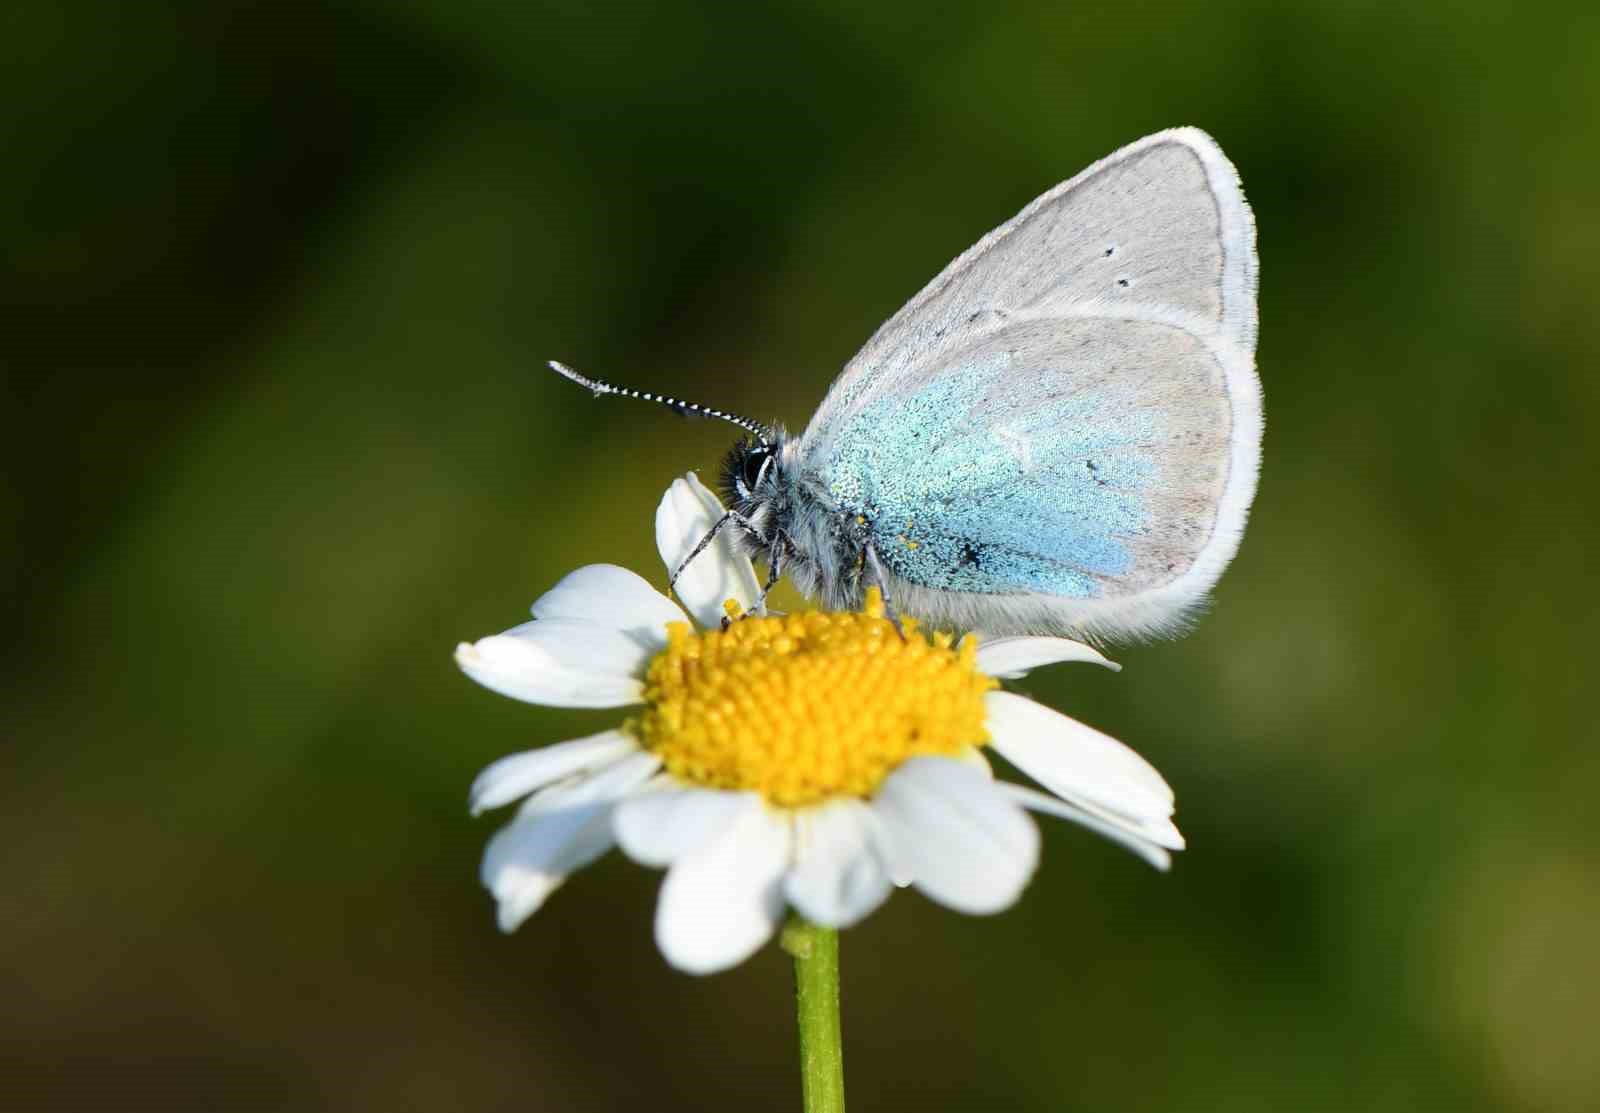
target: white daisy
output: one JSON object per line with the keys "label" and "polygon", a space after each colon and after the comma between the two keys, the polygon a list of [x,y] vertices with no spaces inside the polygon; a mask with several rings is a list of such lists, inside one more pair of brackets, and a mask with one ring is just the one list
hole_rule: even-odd
{"label": "white daisy", "polygon": [[[1028,699],[999,690],[997,681],[1055,661],[1088,661],[1117,668],[1092,647],[1057,637],[1011,637],[987,641],[922,635],[910,621],[904,641],[894,633],[875,597],[861,613],[753,616],[720,629],[728,599],[747,609],[760,588],[750,562],[720,539],[680,575],[675,590],[689,614],[634,573],[609,564],[580,567],[533,604],[534,621],[457,649],[459,666],[480,684],[526,702],[565,707],[643,707],[616,729],[504,758],[485,769],[470,791],[473,813],[523,800],[519,813],[486,847],[481,877],[497,901],[501,929],[514,930],[572,873],[616,845],[642,865],[667,868],[656,914],[656,938],[668,961],[690,973],[709,973],[737,965],[771,938],[788,906],[825,927],[851,926],[880,905],[896,885],[911,885],[941,904],[966,913],[996,913],[1013,904],[1036,868],[1039,836],[1029,810],[1067,818],[1116,841],[1163,869],[1184,840],[1171,822],[1174,794],[1156,770],[1122,743]],[[675,569],[723,511],[717,499],[693,474],[672,484],[656,513],[657,543],[666,568]],[[990,746],[1048,791],[995,780],[981,750]]]}

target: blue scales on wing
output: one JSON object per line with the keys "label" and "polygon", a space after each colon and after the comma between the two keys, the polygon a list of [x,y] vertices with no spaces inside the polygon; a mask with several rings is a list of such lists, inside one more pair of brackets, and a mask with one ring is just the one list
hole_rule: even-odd
{"label": "blue scales on wing", "polygon": [[992,353],[926,382],[908,396],[876,399],[850,416],[832,439],[819,471],[837,507],[868,518],[880,557],[896,575],[927,588],[985,594],[1035,592],[1078,598],[1094,596],[1105,579],[1127,574],[1136,561],[1127,544],[1144,527],[1149,512],[1142,493],[1156,473],[1148,451],[1161,438],[1155,411],[1130,414],[1122,402],[1088,390],[1031,396],[1020,406],[993,391],[1004,380],[1005,353]]}

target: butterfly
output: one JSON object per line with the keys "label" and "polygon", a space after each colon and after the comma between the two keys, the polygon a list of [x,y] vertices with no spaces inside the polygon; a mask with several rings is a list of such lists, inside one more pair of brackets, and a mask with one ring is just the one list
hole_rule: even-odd
{"label": "butterfly", "polygon": [[742,549],[768,566],[767,591],[783,576],[831,610],[860,607],[867,587],[880,587],[892,615],[909,614],[939,626],[998,634],[1066,634],[1107,640],[1166,635],[1184,630],[1238,549],[1256,487],[1262,430],[1261,389],[1254,362],[1257,330],[1255,226],[1236,170],[1210,136],[1196,128],[1175,128],[1133,142],[1047,192],[952,262],[874,334],[838,376],[803,433],[585,377],[556,362],[551,367],[597,393],[642,397],[686,414],[723,418],[747,431],[723,463],[723,495],[729,509],[683,565],[696,558],[723,527],[735,529]]}

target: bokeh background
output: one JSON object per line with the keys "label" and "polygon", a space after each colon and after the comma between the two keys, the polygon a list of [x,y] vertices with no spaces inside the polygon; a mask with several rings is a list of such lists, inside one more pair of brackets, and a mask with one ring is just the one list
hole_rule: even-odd
{"label": "bokeh background", "polygon": [[762,4],[450,2],[60,3],[7,12],[0,83],[6,574],[0,916],[0,1083],[8,1110],[798,1109],[789,970],[775,947],[730,974],[696,980],[666,968],[649,938],[657,877],[614,856],[573,881],[520,933],[500,936],[474,870],[494,821],[467,818],[466,785],[495,756],[598,729],[611,714],[541,711],[481,691],[455,672],[452,646],[518,622],[532,599],[579,563],[617,561],[653,575],[652,508],[674,474],[713,468],[732,430],[589,396],[539,370],[544,359],[799,426],[856,346],[945,262],[1036,194],[1130,139],[1179,122],[1210,129],[1240,168],[1260,223],[1265,469],[1250,531],[1207,619],[1184,641],[1123,648],[1121,675],[1063,667],[1027,682],[1035,695],[1131,742],[1173,781],[1191,848],[1165,878],[1078,830],[1047,821],[1044,866],[1018,908],[992,920],[963,919],[907,892],[844,939],[847,1080],[857,1109],[1585,1111],[1600,1108],[1600,845],[1593,822],[1600,767],[1592,706],[1600,319],[1600,8],[1526,3]]}

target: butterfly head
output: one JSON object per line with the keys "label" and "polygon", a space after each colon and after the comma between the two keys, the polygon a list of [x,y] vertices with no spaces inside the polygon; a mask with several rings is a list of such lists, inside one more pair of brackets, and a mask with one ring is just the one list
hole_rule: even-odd
{"label": "butterfly head", "polygon": [[784,464],[786,436],[780,428],[768,428],[761,437],[747,437],[735,445],[724,458],[721,470],[720,492],[726,505],[743,519],[763,540],[770,537],[780,513],[784,489]]}

